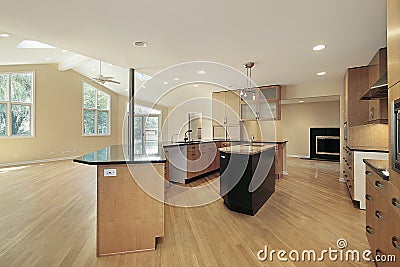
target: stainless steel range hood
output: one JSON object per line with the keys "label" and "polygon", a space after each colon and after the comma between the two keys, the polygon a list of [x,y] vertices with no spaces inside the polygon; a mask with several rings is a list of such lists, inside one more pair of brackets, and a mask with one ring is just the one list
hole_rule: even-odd
{"label": "stainless steel range hood", "polygon": [[377,82],[366,91],[361,98],[361,100],[363,100],[384,99],[388,97],[388,83],[387,72],[386,72],[379,78]]}

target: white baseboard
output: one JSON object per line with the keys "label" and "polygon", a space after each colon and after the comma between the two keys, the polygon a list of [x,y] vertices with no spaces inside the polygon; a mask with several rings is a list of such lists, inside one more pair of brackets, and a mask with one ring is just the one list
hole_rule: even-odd
{"label": "white baseboard", "polygon": [[22,165],[26,165],[33,164],[50,162],[66,160],[70,160],[75,158],[78,156],[72,156],[70,157],[58,158],[42,159],[29,161],[19,162],[15,162],[0,164],[0,168],[5,167],[18,166]]}

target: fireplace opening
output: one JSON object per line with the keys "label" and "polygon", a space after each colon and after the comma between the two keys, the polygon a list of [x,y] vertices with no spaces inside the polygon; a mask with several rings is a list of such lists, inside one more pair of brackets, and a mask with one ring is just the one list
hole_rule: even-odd
{"label": "fireplace opening", "polygon": [[340,128],[310,128],[310,159],[320,159],[338,161],[340,154]]}

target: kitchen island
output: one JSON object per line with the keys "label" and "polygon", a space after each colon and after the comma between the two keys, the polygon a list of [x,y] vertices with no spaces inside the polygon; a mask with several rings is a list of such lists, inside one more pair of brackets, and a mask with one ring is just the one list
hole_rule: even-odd
{"label": "kitchen island", "polygon": [[[229,140],[221,140],[216,139],[212,140],[207,140],[184,142],[179,142],[167,144],[163,144],[163,148],[167,159],[165,176],[168,181],[179,183],[189,183],[210,173],[218,171],[220,168],[220,153],[219,148],[224,148],[237,145],[247,145],[251,143],[249,141]],[[251,142],[255,145],[274,145],[276,151],[275,158],[275,170],[276,178],[279,178],[287,174],[286,167],[286,147],[287,141],[276,140],[278,141],[263,141]]]}
{"label": "kitchen island", "polygon": [[275,191],[275,153],[276,145],[257,143],[259,144],[243,144],[220,148],[220,195],[223,197],[225,205],[231,210],[250,215],[255,215],[257,212]]}
{"label": "kitchen island", "polygon": [[156,238],[164,236],[164,165],[166,161],[164,155],[144,156],[135,156],[131,159],[126,159],[124,146],[110,146],[74,159],[74,162],[97,166],[97,256],[106,256],[148,250],[154,250],[156,246]]}

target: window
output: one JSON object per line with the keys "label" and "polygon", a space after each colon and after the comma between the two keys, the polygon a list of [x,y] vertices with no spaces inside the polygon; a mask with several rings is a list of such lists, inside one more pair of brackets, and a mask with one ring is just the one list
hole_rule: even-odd
{"label": "window", "polygon": [[[158,154],[161,150],[160,136],[161,110],[154,109],[139,105],[136,104],[134,107],[135,116],[134,117],[134,154],[137,155],[153,155]],[[129,113],[129,103],[127,103],[126,108],[126,112]]]}
{"label": "window", "polygon": [[91,136],[96,135],[110,135],[110,108],[111,96],[100,90],[86,83],[83,83],[83,134]]}
{"label": "window", "polygon": [[0,137],[16,137],[33,136],[33,101],[34,97],[33,82],[33,72],[17,72],[15,73],[0,73]]}

